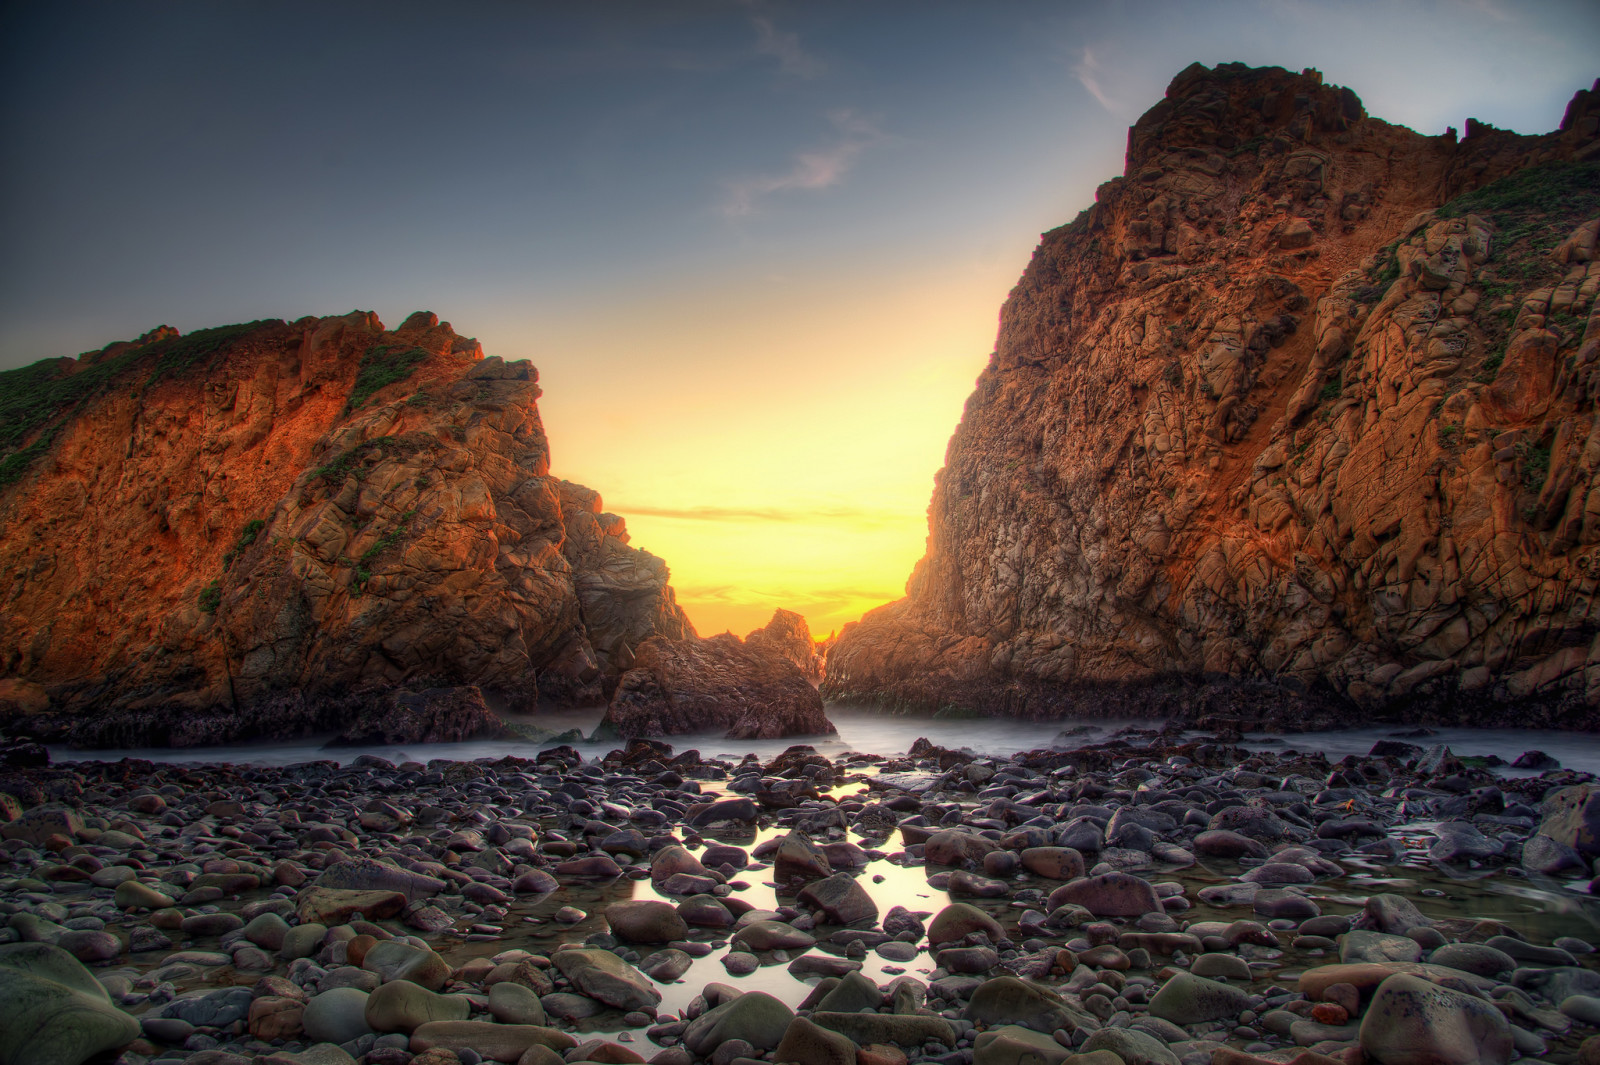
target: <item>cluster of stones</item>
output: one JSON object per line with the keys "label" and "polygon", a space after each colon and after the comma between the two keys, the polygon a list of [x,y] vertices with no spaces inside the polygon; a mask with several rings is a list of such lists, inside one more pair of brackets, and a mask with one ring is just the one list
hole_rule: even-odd
{"label": "cluster of stones", "polygon": [[[1467,1065],[1529,1058],[1600,1063],[1600,972],[1591,943],[1571,933],[1546,943],[1510,923],[1445,912],[1429,893],[1359,892],[1360,875],[1398,865],[1584,887],[1600,854],[1600,788],[1586,775],[1550,767],[1536,777],[1498,778],[1439,749],[1385,742],[1365,759],[1267,752],[1139,734],[1081,750],[982,760],[919,742],[900,760],[791,748],[772,763],[713,761],[643,740],[590,764],[569,747],[486,763],[308,763],[284,768],[92,763],[0,771],[0,1065],[77,1065],[92,1058],[213,1065],[439,1065],[595,1063],[865,1065],[1368,1065]],[[605,931],[553,935],[537,952],[520,946],[529,900],[550,901],[555,930],[584,922],[582,885],[626,883],[650,880],[654,896],[604,902]],[[874,897],[884,864],[921,868],[953,901],[921,913]],[[662,1011],[663,989],[715,952],[725,973],[679,1011]],[[777,964],[806,986],[790,1000],[739,986],[741,978]],[[739,897],[759,877],[777,888],[780,905],[764,910]],[[1600,928],[1575,890],[1569,932]]]}

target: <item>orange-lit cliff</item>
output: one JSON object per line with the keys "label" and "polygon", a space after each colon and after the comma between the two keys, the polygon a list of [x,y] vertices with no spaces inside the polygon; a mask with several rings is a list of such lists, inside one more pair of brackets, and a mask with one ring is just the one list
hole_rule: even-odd
{"label": "orange-lit cliff", "polygon": [[[674,600],[663,561],[630,546],[622,519],[603,512],[597,493],[551,476],[535,371],[529,364],[482,357],[478,344],[422,312],[388,332],[371,313],[259,323],[180,335],[167,329],[97,352],[7,372],[0,406],[0,617],[0,726],[82,744],[195,743],[303,734],[395,714],[414,693],[471,685],[525,708],[539,695],[596,702],[645,638],[694,634]],[[417,737],[449,738],[486,716],[458,713],[459,691],[417,702],[431,722]]]}
{"label": "orange-lit cliff", "polygon": [[1187,68],[1130,131],[1125,174],[1100,187],[1093,208],[1045,236],[1003,309],[996,350],[967,403],[930,503],[928,547],[902,598],[846,628],[829,655],[824,692],[837,697],[1028,716],[1181,714],[1305,724],[1382,717],[1600,727],[1600,625],[1592,606],[1600,572],[1600,341],[1595,295],[1600,283],[1600,90],[1578,93],[1556,133],[1523,137],[1469,121],[1464,136],[1427,137],[1368,116],[1355,94],[1303,73],[1231,65]]}

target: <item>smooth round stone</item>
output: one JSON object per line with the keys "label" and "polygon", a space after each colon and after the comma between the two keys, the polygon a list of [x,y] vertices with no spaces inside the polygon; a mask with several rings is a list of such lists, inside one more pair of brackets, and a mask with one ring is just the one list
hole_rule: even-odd
{"label": "smooth round stone", "polygon": [[508,1024],[531,1025],[544,1025],[548,1022],[546,1012],[537,995],[531,990],[519,984],[506,981],[494,985],[489,989],[488,1009],[497,1021]]}
{"label": "smooth round stone", "polygon": [[1249,995],[1241,989],[1186,972],[1180,972],[1168,980],[1150,1001],[1149,1010],[1152,1015],[1179,1025],[1196,1024],[1236,1017],[1249,1006]]}
{"label": "smooth round stone", "polygon": [[1250,967],[1244,959],[1236,955],[1224,953],[1207,953],[1196,956],[1189,971],[1197,976],[1212,978],[1222,977],[1249,983],[1253,978]]}
{"label": "smooth round stone", "polygon": [[[461,996],[440,995],[408,980],[397,980],[384,984],[367,996],[364,1011],[365,1024],[375,1032],[402,1032],[408,1034],[421,1025],[432,1021],[465,1020],[470,1012],[470,1000]],[[503,983],[496,988],[516,986]],[[519,988],[531,997],[533,992]]]}
{"label": "smooth round stone", "polygon": [[123,949],[121,941],[113,933],[95,930],[68,930],[58,938],[57,945],[71,954],[81,962],[105,962],[113,960],[120,956]]}
{"label": "smooth round stone", "polygon": [[568,906],[563,906],[553,915],[556,922],[564,924],[576,924],[586,919],[587,913],[579,908]]}
{"label": "smooth round stone", "polygon": [[732,975],[744,975],[754,972],[759,966],[759,960],[756,955],[742,951],[733,951],[723,957],[722,962],[725,969]]}
{"label": "smooth round stone", "polygon": [[237,915],[229,913],[206,913],[189,916],[183,919],[179,928],[187,935],[210,937],[221,936],[244,927],[244,923]]}
{"label": "smooth round stone", "polygon": [[245,937],[257,946],[274,951],[281,950],[291,927],[277,913],[260,913],[248,922],[243,929]]}
{"label": "smooth round stone", "polygon": [[688,953],[679,949],[669,948],[654,952],[640,964],[640,969],[657,982],[666,983],[679,979],[692,965],[693,959]]}
{"label": "smooth round stone", "polygon": [[121,909],[145,909],[160,910],[171,906],[173,902],[172,898],[137,880],[128,880],[116,885],[113,894],[113,901]]}
{"label": "smooth round stone", "polygon": [[141,1026],[145,1034],[153,1040],[168,1044],[181,1045],[195,1032],[195,1025],[179,1018],[147,1016],[141,1019]]}
{"label": "smooth round stone", "polygon": [[295,926],[286,931],[280,955],[287,960],[292,960],[309,957],[317,951],[328,930],[326,926],[318,923],[308,923]]}
{"label": "smooth round stone", "polygon": [[90,882],[98,887],[107,888],[114,888],[119,884],[136,879],[137,875],[135,870],[126,866],[110,866],[93,872],[90,876]]}
{"label": "smooth round stone", "polygon": [[910,962],[918,956],[919,950],[914,944],[892,940],[875,946],[874,950],[878,955],[890,961],[903,962]]}
{"label": "smooth round stone", "polygon": [[128,1043],[140,1034],[140,1022],[111,1004],[104,989],[82,964],[61,948],[41,943],[13,943],[0,945],[0,997],[6,1023],[0,1026],[0,1061],[15,1063],[78,1063]]}
{"label": "smooth round stone", "polygon": [[341,1044],[361,1037],[373,1031],[365,1017],[369,994],[356,988],[336,988],[316,994],[307,1004],[302,1020],[302,1025],[307,1035],[316,1040]]}

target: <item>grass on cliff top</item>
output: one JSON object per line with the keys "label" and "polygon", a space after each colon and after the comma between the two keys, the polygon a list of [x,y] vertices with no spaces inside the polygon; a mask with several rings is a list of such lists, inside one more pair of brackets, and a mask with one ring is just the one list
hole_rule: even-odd
{"label": "grass on cliff top", "polygon": [[266,323],[254,322],[194,331],[182,336],[161,339],[94,364],[84,365],[71,358],[46,359],[17,369],[0,372],[0,454],[0,487],[18,480],[34,461],[49,450],[60,420],[71,415],[81,404],[119,384],[136,369],[148,365],[151,374],[130,391],[139,392],[166,377],[177,377],[216,354],[231,342]]}
{"label": "grass on cliff top", "polygon": [[1571,163],[1555,163],[1523,169],[1456,198],[1439,209],[1438,216],[1449,219],[1474,213],[1489,220],[1497,230],[1495,238],[1501,249],[1508,251],[1526,241],[1522,254],[1546,252],[1561,242],[1580,224],[1600,213],[1600,160]]}
{"label": "grass on cliff top", "polygon": [[417,366],[431,357],[431,353],[422,348],[380,344],[371,348],[363,355],[347,408],[352,411],[360,408],[377,392],[386,386],[406,380],[413,374]]}

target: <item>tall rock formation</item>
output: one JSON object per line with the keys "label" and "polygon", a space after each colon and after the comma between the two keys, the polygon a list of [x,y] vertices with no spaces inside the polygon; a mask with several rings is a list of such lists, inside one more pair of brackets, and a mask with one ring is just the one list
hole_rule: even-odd
{"label": "tall rock formation", "polygon": [[1220,713],[1287,724],[1346,723],[1360,716],[1600,727],[1600,621],[1592,606],[1600,571],[1600,333],[1594,296],[1600,284],[1600,88],[1575,96],[1557,133],[1523,137],[1468,120],[1465,137],[1429,137],[1367,117],[1356,95],[1305,73],[1229,65],[1187,68],[1129,132],[1126,173],[1099,188],[1093,208],[1045,236],[1003,309],[996,350],[967,403],[933,491],[928,546],[901,599],[848,626],[829,655],[824,694],[908,705],[948,705],[1029,716]]}
{"label": "tall rock formation", "polygon": [[358,724],[354,736],[384,732],[383,721],[415,720],[419,736],[453,737],[460,714],[486,716],[479,693],[451,691],[468,685],[528,708],[540,692],[562,700],[598,702],[648,637],[692,637],[661,560],[629,546],[623,519],[603,511],[598,493],[551,476],[536,373],[527,362],[502,362],[424,312],[388,332],[370,312],[259,323],[180,335],[168,329],[76,359],[48,360],[0,377],[0,604],[0,727],[89,745],[182,744],[300,735]]}

